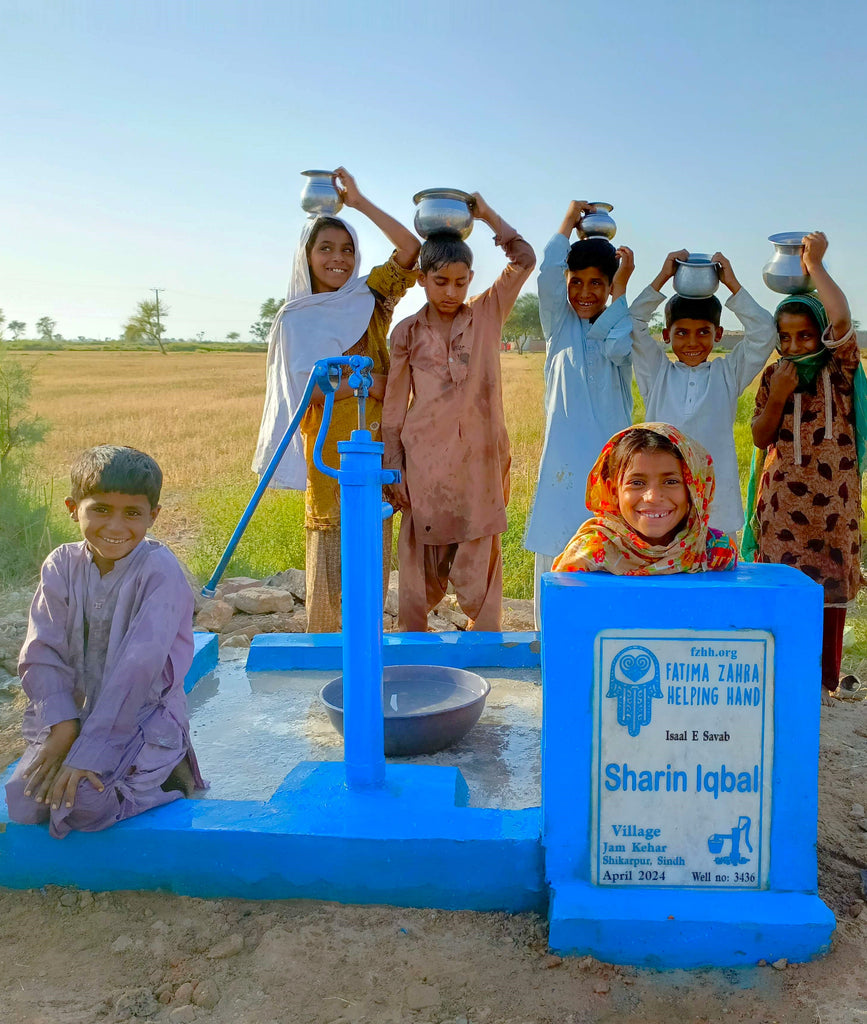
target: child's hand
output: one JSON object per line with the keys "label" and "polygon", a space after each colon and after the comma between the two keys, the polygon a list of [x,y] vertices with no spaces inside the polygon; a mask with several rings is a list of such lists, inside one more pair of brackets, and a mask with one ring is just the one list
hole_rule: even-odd
{"label": "child's hand", "polygon": [[678,260],[686,260],[689,254],[687,249],[683,249],[671,252],[666,257],[660,271],[651,283],[651,288],[658,292],[661,292],[666,283],[673,277],[676,271]]}
{"label": "child's hand", "polygon": [[826,235],[822,232],[811,232],[804,236],[802,242],[804,249],[802,256],[802,263],[806,272],[810,274],[816,269],[821,266],[822,260],[828,248],[828,241]]}
{"label": "child's hand", "polygon": [[51,788],[50,799],[46,799],[54,810],[58,809],[62,804],[69,808],[73,806],[78,787],[81,781],[87,779],[98,792],[103,792],[105,787],[98,775],[91,771],[72,768],[64,765],[57,774]]}
{"label": "child's hand", "polygon": [[719,277],[721,282],[735,295],[740,289],[740,285],[734,273],[730,262],[722,253],[718,251],[711,256],[711,261],[719,265]]}
{"label": "child's hand", "polygon": [[677,261],[685,261],[689,258],[689,253],[687,249],[678,250],[670,252],[666,257],[660,271],[660,278],[665,275],[663,283],[673,277],[677,269]]}
{"label": "child's hand", "polygon": [[402,478],[400,483],[389,485],[385,488],[386,499],[397,511],[406,512],[410,511],[410,504],[408,491],[405,483]]}
{"label": "child's hand", "polygon": [[343,166],[336,168],[332,175],[333,181],[344,204],[348,207],[356,209],[363,198],[358,188],[354,178]]}
{"label": "child's hand", "polygon": [[471,206],[471,210],[473,217],[491,225],[492,218],[499,219],[497,215],[484,199],[478,191],[471,194],[473,202]]}
{"label": "child's hand", "polygon": [[[565,217],[559,229],[558,233],[569,239],[573,230],[577,229],[579,222],[585,213],[590,211],[591,207],[589,203],[585,201],[574,200],[570,203]],[[579,239],[586,237],[582,231],[578,230]]]}
{"label": "child's hand", "polygon": [[369,398],[382,402],[384,399],[387,381],[387,374],[371,373],[372,383],[368,393]]}
{"label": "child's hand", "polygon": [[576,229],[580,239],[584,239],[586,236],[584,232],[580,230],[579,224],[585,214],[593,212],[593,207],[589,202],[573,200],[568,208],[566,220],[571,222],[572,228]]}
{"label": "child's hand", "polygon": [[784,404],[793,393],[798,385],[798,375],[795,365],[788,360],[779,360],[770,380],[770,398]]}
{"label": "child's hand", "polygon": [[21,776],[28,781],[23,795],[33,798],[38,803],[43,802],[48,803],[48,794],[52,784],[80,730],[80,724],[78,718],[60,722],[51,727],[49,734],[34,760]]}
{"label": "child's hand", "polygon": [[619,266],[612,281],[612,299],[616,300],[625,294],[627,284],[635,268],[634,252],[628,247],[624,246],[616,248],[616,254],[620,261]]}

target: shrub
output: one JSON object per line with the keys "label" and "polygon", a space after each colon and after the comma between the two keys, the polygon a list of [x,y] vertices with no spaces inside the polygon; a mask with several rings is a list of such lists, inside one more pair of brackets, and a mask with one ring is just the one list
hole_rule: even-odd
{"label": "shrub", "polygon": [[32,450],[43,438],[47,429],[46,421],[28,414],[33,370],[11,359],[6,351],[0,350],[0,510],[0,586],[11,587],[35,578],[42,560],[51,548],[50,520],[53,488],[39,484],[33,467]]}

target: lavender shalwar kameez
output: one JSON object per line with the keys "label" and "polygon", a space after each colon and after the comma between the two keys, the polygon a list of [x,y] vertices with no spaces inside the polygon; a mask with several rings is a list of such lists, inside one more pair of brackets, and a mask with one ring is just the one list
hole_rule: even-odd
{"label": "lavender shalwar kameez", "polygon": [[[50,820],[50,833],[60,839],[71,830],[95,831],[184,795],[178,791],[165,792],[161,788],[175,766],[188,755],[197,787],[204,786],[189,739],[189,724],[183,684],[193,656],[192,622],[193,594],[174,555],[160,543],[147,537],[102,577],[84,541],[63,545],[50,554],[43,565],[40,584],[31,607],[28,631],[18,664],[22,685],[30,701],[24,715],[23,734],[28,746],[6,788],[10,819],[26,824]],[[85,779],[80,784],[72,807],[53,810],[25,795],[23,773],[36,757],[53,724],[72,719],[80,720],[80,731],[63,764],[98,774],[106,788],[100,793]]]}

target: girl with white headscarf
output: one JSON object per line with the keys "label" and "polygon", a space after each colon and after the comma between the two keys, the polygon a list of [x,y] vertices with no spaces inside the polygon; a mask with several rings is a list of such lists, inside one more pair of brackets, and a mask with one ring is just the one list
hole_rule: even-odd
{"label": "girl with white headscarf", "polygon": [[[333,174],[344,205],[365,214],[396,247],[389,260],[363,277],[359,276],[360,257],[356,232],[343,220],[331,217],[310,218],[303,228],[294,259],[287,299],[275,318],[269,337],[265,404],[252,470],[262,474],[294,415],[315,361],[331,356],[363,354],[373,358],[373,382],[366,408],[367,426],[375,440],[379,440],[382,402],[389,365],[386,338],[396,303],[415,282],[415,266],[420,244],[412,233],[361,195],[352,176],[341,166]],[[313,448],[322,418],[323,394],[316,390],[311,404],[271,480],[271,487],[305,490],[306,559],[308,632],[340,631],[340,538],[339,485],[312,465]],[[337,441],[348,439],[357,422],[357,407],[345,377],[335,395],[332,419],[323,450],[325,463],[338,466]],[[387,583],[391,551],[391,519],[385,526],[384,579]]]}

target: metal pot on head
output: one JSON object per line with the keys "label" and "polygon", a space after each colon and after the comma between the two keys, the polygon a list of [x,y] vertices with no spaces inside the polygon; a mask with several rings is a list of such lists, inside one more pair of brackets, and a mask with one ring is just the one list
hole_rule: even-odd
{"label": "metal pot on head", "polygon": [[335,216],[342,208],[343,202],[334,183],[332,171],[323,170],[309,170],[301,172],[307,179],[301,194],[301,205],[303,210],[312,216]]}
{"label": "metal pot on head", "polygon": [[783,294],[802,294],[814,290],[814,284],[805,270],[802,262],[803,248],[802,240],[806,232],[784,232],[769,236],[769,240],[773,243],[775,251],[762,270],[763,279],[767,287],[773,291]]}
{"label": "metal pot on head", "polygon": [[593,209],[582,216],[578,224],[578,230],[583,233],[585,237],[604,237],[610,241],[616,233],[616,224],[610,214],[613,209],[613,204],[601,202],[595,202],[589,204]]}
{"label": "metal pot on head", "polygon": [[675,272],[673,285],[676,292],[682,297],[697,299],[708,298],[716,292],[719,286],[719,265],[713,262],[709,254],[701,253],[689,253],[687,260],[677,260],[677,268]]}
{"label": "metal pot on head", "polygon": [[448,188],[432,188],[421,191],[414,195],[413,200],[417,207],[414,218],[414,227],[419,236],[425,239],[434,234],[442,233],[452,234],[464,240],[471,234],[474,220],[472,210],[474,203],[473,197],[464,191]]}

